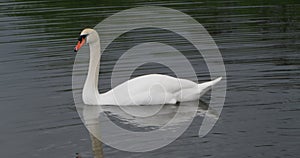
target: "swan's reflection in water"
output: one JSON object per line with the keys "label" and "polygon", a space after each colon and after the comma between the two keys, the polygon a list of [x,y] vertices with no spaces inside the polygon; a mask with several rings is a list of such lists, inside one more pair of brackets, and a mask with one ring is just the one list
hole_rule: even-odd
{"label": "swan's reflection in water", "polygon": [[114,105],[106,105],[98,106],[84,105],[83,110],[83,116],[85,123],[89,129],[94,129],[98,126],[105,123],[108,119],[101,119],[100,115],[105,115],[111,121],[120,127],[127,130],[136,131],[143,132],[141,131],[162,130],[167,130],[160,128],[167,125],[172,119],[172,123],[168,125],[169,129],[186,122],[190,122],[196,117],[204,117],[205,115],[212,118],[217,119],[218,114],[215,114],[214,110],[209,108],[208,104],[204,102],[200,101],[195,101],[191,102],[184,102],[173,105],[155,105],[135,106],[137,105],[119,107]]}

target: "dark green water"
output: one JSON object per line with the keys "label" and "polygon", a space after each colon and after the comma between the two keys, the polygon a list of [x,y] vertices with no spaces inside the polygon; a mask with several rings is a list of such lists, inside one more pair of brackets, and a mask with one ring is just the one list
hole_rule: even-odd
{"label": "dark green water", "polygon": [[[299,157],[300,135],[299,98],[300,88],[300,54],[299,49],[300,27],[300,3],[296,1],[282,1],[278,0],[264,1],[225,1],[219,0],[207,1],[99,1],[95,0],[83,1],[55,0],[51,1],[33,0],[1,0],[0,5],[0,46],[1,50],[0,63],[0,123],[1,127],[0,144],[1,157],[67,157],[73,157],[77,151],[85,157],[92,157],[89,135],[82,123],[75,109],[72,94],[72,70],[75,57],[73,49],[80,31],[86,27],[93,27],[101,21],[116,12],[134,7],[146,5],[155,5],[169,7],[183,12],[193,17],[205,27],[217,43],[223,57],[227,72],[228,87],[225,105],[219,120],[211,132],[205,138],[197,138],[199,122],[195,121],[185,134],[168,146],[158,150],[145,153],[132,153],[120,151],[104,145],[104,157],[176,157],[180,158],[185,157],[234,157],[238,158],[243,157]],[[115,59],[114,55],[103,55],[101,71],[112,64]],[[136,73],[156,72],[165,71],[160,66],[152,68],[142,69]],[[199,82],[208,78],[206,71],[200,71],[198,75]],[[106,91],[108,87],[105,80],[100,80],[101,91]]]}

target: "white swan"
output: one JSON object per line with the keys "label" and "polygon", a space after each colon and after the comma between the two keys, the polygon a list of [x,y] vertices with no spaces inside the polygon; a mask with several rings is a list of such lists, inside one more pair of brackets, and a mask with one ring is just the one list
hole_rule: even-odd
{"label": "white swan", "polygon": [[184,79],[175,78],[170,76],[158,74],[151,74],[137,77],[127,81],[119,85],[107,92],[99,95],[98,86],[98,82],[100,59],[101,55],[100,52],[100,41],[98,33],[95,30],[87,28],[82,31],[78,40],[79,40],[74,50],[76,53],[85,43],[89,44],[90,49],[90,53],[89,66],[87,77],[83,89],[82,98],[84,103],[90,105],[143,105],[166,104],[174,104],[178,102],[192,101],[197,100],[214,85],[220,81],[223,77],[220,77],[214,80],[200,84]]}

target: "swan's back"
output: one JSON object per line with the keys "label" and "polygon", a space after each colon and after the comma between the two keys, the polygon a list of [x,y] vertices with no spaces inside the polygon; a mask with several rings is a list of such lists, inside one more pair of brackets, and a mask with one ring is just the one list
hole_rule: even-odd
{"label": "swan's back", "polygon": [[153,88],[153,86],[160,86],[167,92],[172,93],[176,92],[181,89],[197,87],[198,84],[194,82],[184,79],[175,78],[170,76],[159,74],[148,74],[150,75],[145,75],[134,78],[123,83],[114,88],[114,90],[118,90],[123,89],[128,87],[126,86],[130,87],[131,90],[144,92],[145,90],[149,90],[149,88]]}

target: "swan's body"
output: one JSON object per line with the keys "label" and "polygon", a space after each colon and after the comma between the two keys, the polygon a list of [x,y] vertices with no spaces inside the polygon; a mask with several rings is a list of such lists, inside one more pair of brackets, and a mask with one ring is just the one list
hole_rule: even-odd
{"label": "swan's body", "polygon": [[220,81],[221,77],[211,81],[200,84],[184,79],[175,78],[170,76],[158,74],[151,74],[138,77],[134,78],[123,83],[119,85],[107,92],[99,95],[98,86],[99,64],[101,55],[100,52],[100,42],[98,34],[95,30],[91,29],[86,29],[82,31],[82,32],[77,45],[74,51],[78,51],[85,41],[89,43],[90,49],[90,60],[88,73],[87,78],[84,85],[83,92],[83,101],[85,104],[98,105],[140,105],[163,104],[174,104],[178,102],[192,101],[197,100],[214,85]]}

